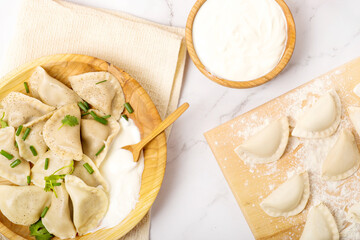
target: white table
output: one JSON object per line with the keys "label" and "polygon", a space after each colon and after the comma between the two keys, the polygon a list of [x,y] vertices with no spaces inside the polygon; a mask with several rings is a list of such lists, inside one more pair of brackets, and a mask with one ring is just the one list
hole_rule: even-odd
{"label": "white table", "polygon": [[[204,239],[208,240],[227,239],[254,239],[242,214],[203,136],[204,132],[276,97],[306,82],[319,75],[360,55],[360,0],[286,0],[294,16],[297,33],[297,40],[294,54],[288,66],[275,80],[256,88],[244,90],[229,89],[216,84],[207,79],[200,73],[189,58],[187,63],[180,102],[189,102],[191,106],[187,113],[175,123],[168,144],[168,163],[163,185],[152,209],[151,238],[155,240],[166,239]],[[81,4],[124,11],[157,22],[165,24],[184,27],[186,22],[187,15],[196,0],[71,0]],[[0,5],[0,56],[2,60],[12,33],[14,29],[19,0],[1,0]]]}

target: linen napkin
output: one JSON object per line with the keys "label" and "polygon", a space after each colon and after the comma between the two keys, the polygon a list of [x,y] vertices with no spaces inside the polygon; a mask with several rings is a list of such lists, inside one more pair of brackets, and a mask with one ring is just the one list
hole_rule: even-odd
{"label": "linen napkin", "polygon": [[[151,97],[157,108],[162,118],[175,110],[178,103],[181,87],[186,55],[186,50],[184,42],[184,29],[161,25],[123,13],[108,10],[91,8],[57,0],[23,0],[18,19],[15,35],[7,52],[4,65],[0,68],[0,76],[29,61],[47,55],[62,53],[73,53],[89,55],[105,60],[114,64],[127,72],[138,81]],[[123,238],[128,240],[137,239],[149,239],[150,218],[147,214],[144,219],[129,233]]]}

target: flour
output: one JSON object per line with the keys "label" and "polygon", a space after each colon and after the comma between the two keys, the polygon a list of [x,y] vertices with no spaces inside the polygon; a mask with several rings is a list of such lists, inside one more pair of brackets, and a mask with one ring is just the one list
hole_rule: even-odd
{"label": "flour", "polygon": [[[308,171],[310,180],[310,199],[307,208],[303,211],[308,211],[311,207],[321,202],[325,203],[334,216],[337,223],[341,238],[352,240],[360,239],[360,224],[348,222],[346,218],[346,213],[349,207],[360,201],[360,176],[359,171],[349,178],[341,181],[326,181],[321,179],[321,164],[326,158],[328,153],[335,143],[343,129],[353,129],[350,121],[345,113],[346,108],[342,105],[342,118],[338,131],[332,136],[321,139],[307,139],[294,137],[290,136],[286,152],[295,152],[294,157],[298,160],[298,164],[285,173],[281,175],[281,180],[285,181],[295,174],[303,172],[304,170]],[[294,128],[296,120],[302,112],[312,106],[320,96],[329,91],[332,87],[332,80],[342,72],[335,71],[332,76],[315,81],[305,86],[293,91],[284,97],[281,101],[291,102],[290,106],[283,106],[275,100],[275,104],[279,104],[279,110],[282,116],[288,116],[290,126]],[[260,116],[255,111],[250,117],[252,121],[248,121],[244,118],[233,124],[232,128],[236,128],[237,124],[245,125],[245,131],[240,131],[236,132],[237,136],[245,139],[257,132],[274,120],[270,115]],[[248,164],[249,172],[253,173],[253,178],[259,178],[273,174],[279,171],[278,166],[278,161],[260,166]],[[283,218],[283,221],[297,224],[293,218]],[[276,189],[279,185],[269,184],[268,190]],[[296,238],[294,234],[289,232],[288,239]],[[335,89],[335,90],[344,92],[344,89]],[[261,121],[262,125],[258,126]],[[274,227],[279,228],[276,224]],[[299,232],[301,228],[299,225]],[[307,214],[305,213],[305,219]]]}

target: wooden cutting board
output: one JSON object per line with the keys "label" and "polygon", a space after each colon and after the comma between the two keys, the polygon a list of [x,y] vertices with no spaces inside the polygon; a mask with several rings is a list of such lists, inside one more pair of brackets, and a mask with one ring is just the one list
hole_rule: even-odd
{"label": "wooden cutting board", "polygon": [[[301,144],[293,148],[288,147],[280,160],[274,163],[251,166],[245,164],[234,152],[234,148],[268,122],[283,116],[289,116],[290,126],[294,125],[294,114],[288,114],[309,105],[310,101],[316,99],[322,94],[331,89],[335,89],[340,97],[343,109],[349,106],[360,106],[360,98],[353,93],[353,89],[360,81],[360,57],[293,90],[223,124],[205,133],[205,137],[240,207],[246,219],[253,234],[256,239],[298,239],[301,235],[308,211],[314,200],[311,195],[309,203],[303,212],[296,216],[286,218],[282,217],[274,218],[265,214],[258,204],[281,183],[288,178],[287,174],[303,163],[297,153],[302,148]],[[358,171],[355,175],[343,181],[342,185],[360,184]],[[343,110],[342,119],[342,124],[347,121],[347,111]],[[360,201],[360,195],[355,191],[353,197]],[[310,182],[311,188],[320,188],[323,186],[314,186],[314,183]],[[355,134],[359,146],[359,137]],[[290,141],[295,141],[294,137],[290,137]],[[348,123],[348,127],[352,125]]]}

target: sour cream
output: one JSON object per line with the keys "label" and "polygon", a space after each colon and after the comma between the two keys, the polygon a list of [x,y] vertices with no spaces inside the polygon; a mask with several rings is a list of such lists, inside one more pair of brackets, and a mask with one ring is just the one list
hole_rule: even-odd
{"label": "sour cream", "polygon": [[119,134],[114,141],[105,159],[102,163],[99,170],[102,175],[107,181],[109,185],[109,207],[107,213],[97,228],[91,231],[92,232],[104,228],[111,228],[117,225],[134,209],[137,202],[138,202],[141,183],[141,179],[144,168],[144,159],[142,155],[138,162],[134,162],[133,159],[132,153],[120,148],[126,145],[138,143],[141,139],[139,130],[131,119],[127,120],[121,117],[120,121],[121,129]]}
{"label": "sour cream", "polygon": [[281,8],[275,0],[207,0],[200,8],[194,20],[192,33],[194,46],[196,52],[200,60],[209,72],[217,76],[228,80],[239,81],[245,81],[252,80],[265,75],[273,69],[278,63],[282,56],[285,49],[287,37],[287,26],[285,16]]}

